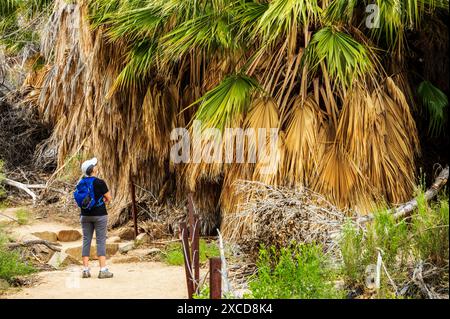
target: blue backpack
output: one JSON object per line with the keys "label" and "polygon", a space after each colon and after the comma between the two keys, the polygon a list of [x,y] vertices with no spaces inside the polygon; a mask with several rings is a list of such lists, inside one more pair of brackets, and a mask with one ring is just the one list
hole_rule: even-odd
{"label": "blue backpack", "polygon": [[104,197],[100,197],[98,201],[95,201],[94,187],[93,183],[96,177],[83,177],[79,182],[76,187],[74,194],[74,198],[76,202],[79,207],[86,210],[90,210],[94,207],[104,205],[103,198]]}

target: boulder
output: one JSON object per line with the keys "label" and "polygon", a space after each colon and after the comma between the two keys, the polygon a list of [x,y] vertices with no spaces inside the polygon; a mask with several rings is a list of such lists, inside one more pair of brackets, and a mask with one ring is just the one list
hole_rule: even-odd
{"label": "boulder", "polygon": [[125,244],[124,244],[120,246],[119,251],[121,254],[125,254],[129,252],[130,251],[135,248],[135,246],[134,242],[130,242]]}
{"label": "boulder", "polygon": [[[77,246],[75,247],[71,247],[66,249],[65,252],[78,260],[82,259],[82,246]],[[119,249],[119,245],[116,243],[107,243],[106,246],[106,257],[109,257],[115,255]],[[98,259],[98,257],[96,254],[96,245],[92,243],[90,251],[90,259]]]}
{"label": "boulder", "polygon": [[51,242],[55,242],[58,240],[57,235],[55,232],[45,231],[41,231],[43,232],[36,232],[32,233],[32,235],[37,237],[40,239],[45,240]]}
{"label": "boulder", "polygon": [[57,233],[57,235],[58,241],[65,242],[77,241],[77,240],[81,239],[82,235],[81,234],[78,230],[62,230]]}
{"label": "boulder", "polygon": [[119,243],[121,240],[122,239],[118,236],[112,236],[114,237],[107,238],[107,241],[105,242],[110,243]]}
{"label": "boulder", "polygon": [[75,265],[79,265],[82,263],[81,262],[72,256],[64,252],[55,252],[48,262],[46,263],[57,269],[70,265],[75,264]]}

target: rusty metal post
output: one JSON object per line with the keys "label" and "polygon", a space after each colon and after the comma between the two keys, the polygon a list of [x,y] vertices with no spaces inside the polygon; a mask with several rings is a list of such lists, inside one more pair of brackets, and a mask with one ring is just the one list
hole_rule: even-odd
{"label": "rusty metal post", "polygon": [[194,218],[194,206],[193,202],[192,193],[189,193],[187,197],[188,201],[188,212],[189,238],[192,242],[193,239],[194,229],[193,229],[195,221]]}
{"label": "rusty metal post", "polygon": [[213,257],[209,259],[210,263],[210,299],[221,299],[221,284],[222,280],[221,271],[221,258],[219,257]]}
{"label": "rusty metal post", "polygon": [[183,223],[180,223],[180,230],[182,242],[182,246],[183,252],[187,286],[188,294],[188,298],[191,299],[193,298],[194,289],[194,285],[192,271],[191,259],[190,254],[188,234],[187,227],[185,222],[181,222]]}
{"label": "rusty metal post", "polygon": [[199,287],[200,277],[200,268],[199,263],[200,265],[199,253],[200,255],[199,246],[200,222],[197,214],[194,215],[194,220],[192,246],[192,261],[195,281],[194,282],[194,291],[197,291]]}
{"label": "rusty metal post", "polygon": [[130,176],[130,187],[131,191],[132,207],[132,211],[134,227],[134,238],[135,240],[138,234],[137,221],[136,198],[135,197],[135,186],[132,179],[131,174]]}

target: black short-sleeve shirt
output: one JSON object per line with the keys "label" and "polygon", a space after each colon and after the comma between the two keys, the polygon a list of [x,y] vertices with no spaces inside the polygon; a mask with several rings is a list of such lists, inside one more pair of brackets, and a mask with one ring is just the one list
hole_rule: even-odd
{"label": "black short-sleeve shirt", "polygon": [[[95,179],[93,183],[95,200],[96,202],[108,192],[108,188],[106,184],[102,179],[96,178]],[[100,205],[102,206],[93,207],[91,210],[81,209],[81,215],[88,216],[98,216],[107,215],[106,205]]]}

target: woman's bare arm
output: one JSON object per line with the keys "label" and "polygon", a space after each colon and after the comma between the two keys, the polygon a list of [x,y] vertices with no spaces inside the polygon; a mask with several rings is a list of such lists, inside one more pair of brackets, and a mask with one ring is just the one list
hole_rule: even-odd
{"label": "woman's bare arm", "polygon": [[110,202],[112,199],[112,197],[109,191],[106,193],[105,193],[103,197],[105,202]]}

